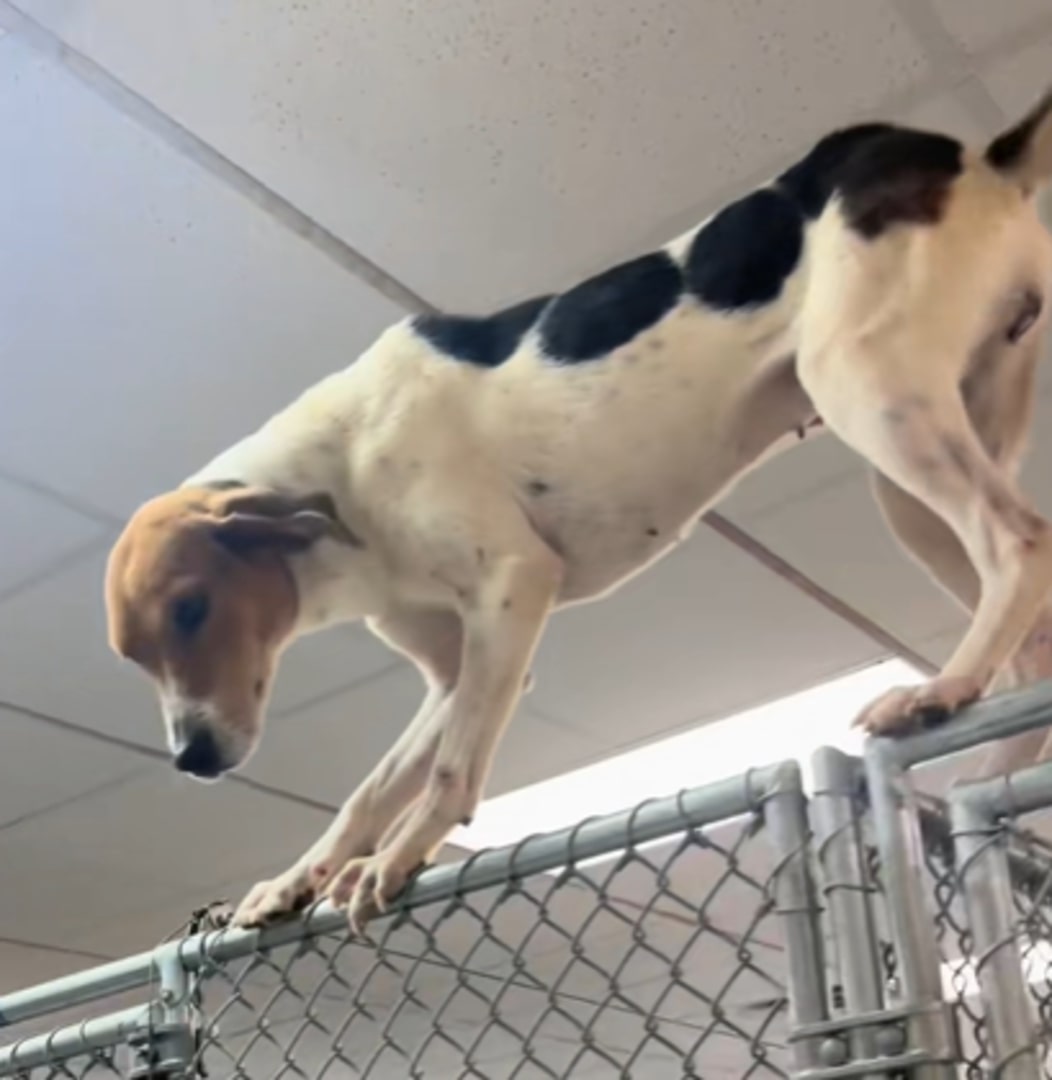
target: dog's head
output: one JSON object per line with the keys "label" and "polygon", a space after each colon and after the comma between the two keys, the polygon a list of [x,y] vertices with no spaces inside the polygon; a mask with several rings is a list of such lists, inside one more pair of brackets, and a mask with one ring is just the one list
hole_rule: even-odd
{"label": "dog's head", "polygon": [[267,490],[236,488],[183,488],[149,501],[134,514],[110,554],[105,587],[110,643],[116,652],[138,664],[156,682],[176,768],[201,779],[214,779],[245,762],[259,742],[266,700],[279,653],[294,632],[298,609],[297,587],[288,560],[326,537],[353,543],[327,496],[291,496]]}

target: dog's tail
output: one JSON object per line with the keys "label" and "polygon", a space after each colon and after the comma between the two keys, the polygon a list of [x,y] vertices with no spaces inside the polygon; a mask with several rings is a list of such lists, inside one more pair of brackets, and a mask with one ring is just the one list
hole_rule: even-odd
{"label": "dog's tail", "polygon": [[1016,125],[993,140],[986,149],[985,156],[988,163],[1007,178],[1017,183],[1028,192],[1052,179],[1052,89],[1049,89],[1025,117]]}

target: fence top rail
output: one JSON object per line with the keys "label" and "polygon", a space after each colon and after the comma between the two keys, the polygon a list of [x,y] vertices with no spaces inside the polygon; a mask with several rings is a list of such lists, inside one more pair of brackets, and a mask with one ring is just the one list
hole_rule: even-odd
{"label": "fence top rail", "polygon": [[955,788],[950,797],[951,807],[955,805],[964,806],[991,823],[997,818],[1022,816],[1052,806],[1052,761],[1046,761],[1009,774],[977,781]]}
{"label": "fence top rail", "polygon": [[62,1060],[117,1046],[132,1035],[148,1027],[154,1017],[154,1010],[149,1003],[139,1005],[20,1040],[0,1048],[0,1077],[12,1076]]}
{"label": "fence top rail", "polygon": [[[553,870],[567,863],[589,860],[632,846],[656,841],[689,829],[714,824],[758,810],[767,798],[780,794],[803,794],[800,767],[796,761],[785,761],[662,798],[652,799],[628,810],[589,819],[575,826],[547,834],[537,834],[507,847],[482,851],[461,862],[433,867],[414,879],[392,907],[389,914],[492,887],[508,880]],[[185,970],[194,970],[314,936],[339,931],[346,926],[345,914],[323,901],[299,918],[260,930],[224,929],[194,936],[5,995],[0,995],[0,1029],[44,1014],[161,982],[161,972],[174,961]]]}
{"label": "fence top rail", "polygon": [[1017,691],[997,695],[964,708],[943,725],[899,738],[879,737],[868,740],[866,754],[886,755],[905,768],[1052,724],[1052,679]]}

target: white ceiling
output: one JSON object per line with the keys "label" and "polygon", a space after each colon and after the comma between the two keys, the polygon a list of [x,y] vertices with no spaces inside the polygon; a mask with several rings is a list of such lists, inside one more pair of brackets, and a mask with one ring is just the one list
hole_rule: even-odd
{"label": "white ceiling", "polygon": [[[871,0],[754,0],[748,3],[489,2],[181,0],[0,0],[0,320],[0,515],[5,523],[0,574],[0,990],[153,943],[197,904],[290,862],[399,729],[415,701],[414,677],[358,628],[332,632],[295,649],[280,680],[270,736],[244,782],[206,789],[179,781],[162,759],[160,726],[147,685],[106,652],[100,601],[101,562],[123,515],[247,431],[318,376],[348,362],[411,300],[475,310],[558,285],[668,236],[793,157],[828,126],[879,113],[985,138],[1023,107],[1052,71],[1052,11],[1044,0]],[[540,651],[538,681],[503,747],[491,790],[502,791],[810,684],[885,656],[888,648],[716,532],[702,528],[681,551],[607,603],[560,616]],[[833,443],[816,441],[752,477],[721,508],[734,524],[908,648],[941,659],[961,619],[884,535],[858,463]],[[1039,439],[1030,486],[1052,509],[1051,447]],[[1052,405],[1041,401],[1038,430],[1052,430]]]}

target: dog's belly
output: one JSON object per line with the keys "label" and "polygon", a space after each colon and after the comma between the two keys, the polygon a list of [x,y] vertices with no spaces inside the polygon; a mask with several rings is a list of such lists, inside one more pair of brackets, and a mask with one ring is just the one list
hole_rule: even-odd
{"label": "dog's belly", "polygon": [[752,461],[715,454],[712,459],[699,463],[692,477],[684,478],[677,463],[668,463],[671,467],[650,485],[633,485],[604,493],[593,484],[568,491],[565,499],[552,499],[549,506],[537,505],[544,500],[534,497],[527,508],[535,528],[561,557],[566,571],[559,601],[566,605],[603,597],[665,555],[690,536],[703,512],[719,500],[747,470]]}
{"label": "dog's belly", "polygon": [[677,545],[691,532],[700,515],[781,438],[808,422],[813,412],[795,377],[795,366],[782,341],[767,333],[759,342],[740,327],[713,326],[713,318],[687,312],[612,356],[577,369],[555,368],[543,359],[523,355],[493,377],[495,393],[515,402],[515,409],[493,409],[500,426],[487,427],[483,443],[498,450],[535,528],[562,557],[566,573],[561,601],[569,603],[603,595]]}

